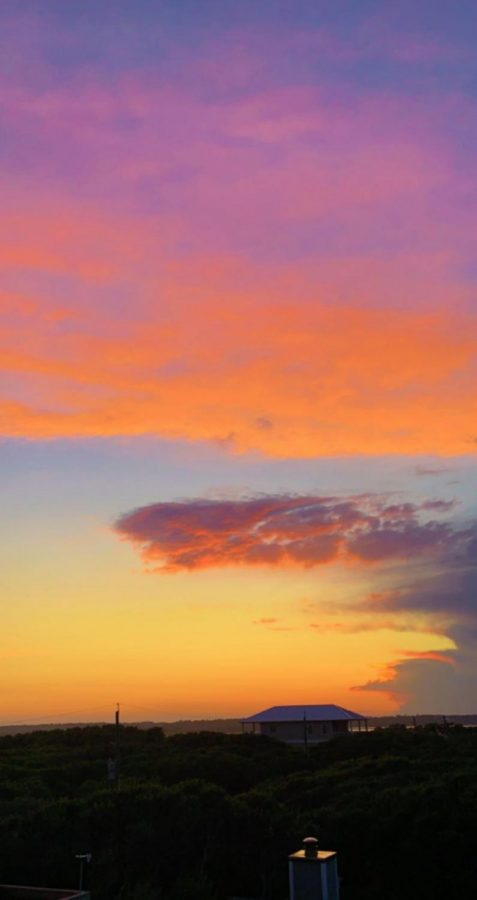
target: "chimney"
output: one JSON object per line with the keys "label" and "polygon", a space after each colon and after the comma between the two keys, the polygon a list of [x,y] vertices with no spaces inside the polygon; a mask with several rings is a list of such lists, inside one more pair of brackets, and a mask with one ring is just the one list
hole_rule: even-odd
{"label": "chimney", "polygon": [[339,900],[339,881],[337,867],[337,855],[335,851],[319,850],[317,838],[308,837],[303,840],[303,848],[289,856],[289,870],[290,900]]}

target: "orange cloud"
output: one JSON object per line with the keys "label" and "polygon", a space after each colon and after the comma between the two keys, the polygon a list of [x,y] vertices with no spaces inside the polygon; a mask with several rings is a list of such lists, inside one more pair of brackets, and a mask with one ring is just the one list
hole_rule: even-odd
{"label": "orange cloud", "polygon": [[403,656],[413,659],[427,659],[445,663],[445,664],[454,665],[455,661],[453,657],[447,653],[440,651],[421,651],[403,650],[405,651],[400,651]]}
{"label": "orange cloud", "polygon": [[[474,358],[477,346],[477,334],[472,316],[445,313],[416,313],[342,307],[320,302],[292,306],[230,291],[225,301],[204,299],[202,288],[196,301],[176,286],[168,305],[155,311],[152,297],[135,320],[119,325],[102,321],[100,314],[91,312],[74,330],[62,328],[63,314],[36,319],[29,330],[23,316],[0,331],[3,367],[23,379],[25,386],[20,403],[8,395],[0,398],[2,434],[40,438],[75,436],[156,434],[165,437],[228,442],[235,451],[260,450],[272,456],[300,456],[438,452],[449,455],[470,452],[473,438],[472,411],[477,400]],[[30,384],[32,399],[24,401]]]}

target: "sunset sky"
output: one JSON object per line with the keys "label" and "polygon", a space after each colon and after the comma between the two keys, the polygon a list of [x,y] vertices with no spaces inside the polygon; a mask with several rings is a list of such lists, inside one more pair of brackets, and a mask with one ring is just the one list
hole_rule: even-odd
{"label": "sunset sky", "polygon": [[380,0],[3,0],[0,6],[0,269],[0,425],[1,539],[0,722],[104,719],[120,700],[126,720],[249,715],[269,705],[334,702],[361,713],[477,713],[477,329],[475,240],[477,220],[477,18],[474,0]]}

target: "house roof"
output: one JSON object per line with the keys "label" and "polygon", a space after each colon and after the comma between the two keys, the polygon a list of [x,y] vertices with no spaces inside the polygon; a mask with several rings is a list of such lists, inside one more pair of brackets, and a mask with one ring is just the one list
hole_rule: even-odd
{"label": "house roof", "polygon": [[312,721],[326,721],[363,720],[366,718],[360,714],[332,704],[330,705],[301,705],[275,706],[255,714],[243,720],[244,723],[261,723],[296,722],[305,720]]}

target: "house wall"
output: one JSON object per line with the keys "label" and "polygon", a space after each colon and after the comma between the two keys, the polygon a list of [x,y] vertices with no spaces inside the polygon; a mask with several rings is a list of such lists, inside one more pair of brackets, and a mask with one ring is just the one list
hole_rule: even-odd
{"label": "house wall", "polygon": [[333,734],[346,734],[350,730],[348,721],[336,721],[332,723],[333,729]]}
{"label": "house wall", "polygon": [[259,729],[260,733],[289,743],[296,743],[303,744],[305,741],[305,728],[306,730],[306,742],[309,744],[319,743],[331,739],[334,735],[348,732],[348,721],[326,722],[300,721],[302,722],[293,722],[259,723]]}

